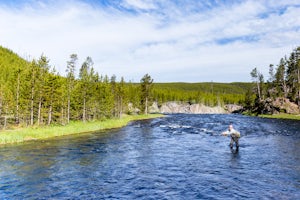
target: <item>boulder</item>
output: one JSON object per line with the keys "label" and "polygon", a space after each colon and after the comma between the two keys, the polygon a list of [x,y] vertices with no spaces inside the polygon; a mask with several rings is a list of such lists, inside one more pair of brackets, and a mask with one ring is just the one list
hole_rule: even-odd
{"label": "boulder", "polygon": [[228,104],[224,106],[225,110],[230,113],[238,113],[242,112],[244,108],[242,108],[244,107],[239,105],[233,104]]}
{"label": "boulder", "polygon": [[189,104],[185,103],[169,102],[165,102],[167,103],[163,103],[160,109],[160,112],[163,113],[190,113],[190,111]]}
{"label": "boulder", "polygon": [[140,113],[140,109],[139,109],[135,107],[134,107],[132,103],[129,103],[128,106],[128,113],[133,114],[139,114]]}
{"label": "boulder", "polygon": [[160,110],[157,102],[153,102],[153,103],[149,108],[149,113],[160,113]]}
{"label": "boulder", "polygon": [[272,103],[272,105],[274,108],[280,112],[282,112],[290,114],[298,114],[300,113],[298,105],[294,103],[289,101],[289,99],[280,97],[281,98],[276,98]]}
{"label": "boulder", "polygon": [[192,104],[190,107],[191,113],[198,114],[221,114],[226,113],[225,109],[219,106],[216,106],[212,107],[206,106],[202,104]]}

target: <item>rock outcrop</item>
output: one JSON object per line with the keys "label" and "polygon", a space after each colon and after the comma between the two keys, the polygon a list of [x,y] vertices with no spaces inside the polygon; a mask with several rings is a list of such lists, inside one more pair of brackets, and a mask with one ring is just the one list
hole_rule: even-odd
{"label": "rock outcrop", "polygon": [[233,104],[227,104],[224,106],[225,110],[229,113],[242,113],[244,111],[244,107],[239,105]]}
{"label": "rock outcrop", "polygon": [[258,103],[256,108],[253,111],[259,114],[276,114],[280,113],[295,114],[299,114],[300,112],[298,105],[290,101],[289,99],[281,97],[279,97],[275,99],[268,98],[263,100]]}
{"label": "rock outcrop", "polygon": [[280,112],[284,112],[290,114],[299,114],[299,109],[298,105],[294,103],[289,101],[289,99],[285,98],[276,98],[272,103],[272,105],[276,110]]}
{"label": "rock outcrop", "polygon": [[[212,107],[206,106],[202,104],[192,104],[180,102],[169,102],[163,103],[160,107],[155,101],[152,106],[149,107],[149,113],[158,113],[171,114],[175,113],[198,114],[212,114],[235,113],[242,113],[245,109],[241,106],[233,104],[228,104],[223,107],[219,106]],[[271,98],[267,98],[259,103],[259,105],[252,111],[259,114],[276,114],[280,113],[295,114],[299,114],[300,112],[298,105],[294,103],[289,101],[289,99],[285,98],[277,98],[273,101]]]}
{"label": "rock outcrop", "polygon": [[140,113],[140,109],[139,109],[135,107],[134,107],[132,103],[129,103],[128,106],[128,113],[133,114],[139,114]]}
{"label": "rock outcrop", "polygon": [[158,105],[157,102],[153,102],[153,103],[149,108],[149,113],[161,113]]}
{"label": "rock outcrop", "polygon": [[161,113],[170,114],[177,113],[196,114],[215,114],[228,113],[224,108],[219,106],[213,107],[206,106],[201,104],[194,104],[175,102],[165,102],[167,103],[163,103],[159,108],[157,104],[158,103],[153,103],[153,104],[149,109],[150,112],[155,113]]}

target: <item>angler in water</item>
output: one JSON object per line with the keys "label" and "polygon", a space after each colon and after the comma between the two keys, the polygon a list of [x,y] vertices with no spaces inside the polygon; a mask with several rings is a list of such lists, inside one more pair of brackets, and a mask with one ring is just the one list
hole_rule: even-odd
{"label": "angler in water", "polygon": [[227,136],[229,135],[231,136],[230,147],[231,148],[233,148],[233,144],[234,142],[236,146],[236,150],[240,149],[239,148],[239,144],[240,132],[234,129],[232,124],[231,123],[228,127],[228,130],[221,133],[223,136]]}

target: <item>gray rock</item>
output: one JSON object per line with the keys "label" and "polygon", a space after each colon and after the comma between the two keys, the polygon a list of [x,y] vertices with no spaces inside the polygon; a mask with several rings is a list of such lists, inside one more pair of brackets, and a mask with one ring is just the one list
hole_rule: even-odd
{"label": "gray rock", "polygon": [[167,103],[163,103],[159,110],[160,110],[160,113],[170,113],[168,114],[177,113],[196,114],[210,114],[227,113],[225,109],[219,106],[212,107],[206,106],[202,104],[192,104],[177,102],[165,102]]}

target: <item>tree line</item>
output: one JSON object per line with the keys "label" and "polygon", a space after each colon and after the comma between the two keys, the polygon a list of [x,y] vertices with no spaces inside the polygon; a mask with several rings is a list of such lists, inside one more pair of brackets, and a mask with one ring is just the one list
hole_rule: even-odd
{"label": "tree line", "polygon": [[279,63],[275,66],[272,64],[269,65],[269,76],[267,80],[265,78],[263,74],[256,68],[253,69],[250,74],[253,80],[254,86],[252,91],[248,91],[246,96],[245,103],[247,105],[247,109],[254,113],[261,114],[279,112],[275,108],[271,108],[271,110],[266,110],[266,102],[271,102],[279,98],[284,99],[288,99],[289,101],[297,104],[300,109],[300,47],[297,47],[291,52],[289,56],[285,56],[280,59]]}
{"label": "tree line", "polygon": [[245,92],[252,87],[251,83],[217,83],[212,82],[208,83],[155,83],[153,90],[153,99],[159,103],[157,104],[161,104],[167,101],[174,101],[187,102],[191,104],[199,103],[208,106],[222,106],[226,104],[236,104],[243,105],[245,98]]}
{"label": "tree line", "polygon": [[[31,126],[36,125],[67,124],[72,120],[80,120],[84,121],[95,120],[99,120],[107,118],[119,117],[125,112],[129,114],[134,111],[134,108],[143,112],[147,113],[153,79],[147,74],[142,78],[140,84],[126,83],[123,77],[118,81],[116,76],[108,77],[107,75],[103,76],[94,70],[94,64],[91,57],[87,57],[81,65],[78,64],[78,55],[72,54],[66,64],[66,75],[62,76],[49,64],[49,60],[46,56],[42,55],[37,60],[27,61],[21,58],[15,53],[8,49],[0,47],[0,127],[5,128],[11,125],[16,125]],[[77,69],[79,72],[79,77],[74,76]],[[131,107],[126,106],[131,102]]]}
{"label": "tree line", "polygon": [[150,75],[146,74],[142,77],[139,83],[126,82],[122,76],[119,81],[115,75],[110,77],[101,75],[95,71],[93,61],[91,57],[87,57],[83,63],[78,63],[78,58],[77,54],[72,54],[66,63],[65,74],[60,75],[50,63],[48,58],[44,55],[30,61],[25,60],[10,50],[0,46],[0,128],[4,128],[17,125],[26,126],[59,124],[65,125],[74,120],[88,121],[119,117],[124,113],[128,114],[137,113],[148,113],[148,108],[154,100],[160,105],[168,101],[175,101],[188,102],[192,104],[199,103],[209,106],[222,106],[225,104],[243,104],[245,101],[245,92],[251,87],[251,83],[154,83]]}

